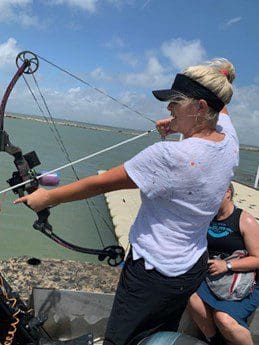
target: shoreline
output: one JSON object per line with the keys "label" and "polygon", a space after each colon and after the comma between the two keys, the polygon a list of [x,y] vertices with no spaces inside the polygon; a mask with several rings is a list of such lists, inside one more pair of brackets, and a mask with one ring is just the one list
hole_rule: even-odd
{"label": "shoreline", "polygon": [[[90,130],[100,131],[115,132],[124,134],[129,135],[137,135],[141,133],[144,133],[146,131],[139,131],[132,129],[121,129],[119,128],[106,126],[102,127],[101,125],[97,125],[78,122],[77,121],[67,120],[55,119],[55,124],[57,124],[63,126],[71,127],[82,128]],[[48,123],[47,119],[37,117],[30,115],[11,113],[7,112],[5,115],[6,118],[14,119],[29,120],[30,120],[43,123]],[[259,147],[254,146],[252,145],[240,144],[240,150],[246,151],[259,152]],[[174,141],[179,139],[172,138],[167,139],[169,140],[173,140]]]}
{"label": "shoreline", "polygon": [[[63,126],[82,128],[90,130],[101,131],[114,132],[121,133],[129,135],[137,135],[143,132],[144,134],[144,131],[136,131],[132,130],[115,128],[106,126],[102,127],[101,125],[88,124],[69,120],[54,119],[55,124]],[[29,115],[20,115],[12,113],[6,113],[4,117],[12,119],[29,120],[44,123],[48,123],[48,121],[44,118],[40,118]],[[49,122],[51,123],[51,119]]]}

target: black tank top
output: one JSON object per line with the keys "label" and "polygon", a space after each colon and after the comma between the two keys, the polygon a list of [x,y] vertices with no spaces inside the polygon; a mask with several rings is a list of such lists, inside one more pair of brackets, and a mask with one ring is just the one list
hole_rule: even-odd
{"label": "black tank top", "polygon": [[234,207],[233,213],[227,218],[222,220],[217,220],[216,217],[212,220],[208,229],[207,237],[208,243],[208,249],[210,256],[222,253],[227,256],[232,254],[236,250],[241,250],[245,249],[244,241],[240,231],[240,225],[239,227],[241,212],[242,214],[242,209]]}
{"label": "black tank top", "polygon": [[[223,220],[217,220],[215,217],[210,224],[207,235],[209,256],[212,258],[214,255],[223,254],[221,258],[226,257],[230,255],[236,250],[241,250],[246,249],[244,241],[240,231],[240,217],[243,210],[235,207],[233,213],[227,218]],[[259,286],[259,268],[256,271],[256,281]]]}

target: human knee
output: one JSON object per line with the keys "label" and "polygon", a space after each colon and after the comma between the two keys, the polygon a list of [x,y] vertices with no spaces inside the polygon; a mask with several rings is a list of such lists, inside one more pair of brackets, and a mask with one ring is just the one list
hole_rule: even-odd
{"label": "human knee", "polygon": [[231,316],[226,313],[218,311],[215,311],[213,314],[215,322],[220,329],[233,332],[236,326],[238,326],[238,324]]}
{"label": "human knee", "polygon": [[197,293],[193,293],[195,294],[192,294],[190,298],[189,297],[188,307],[190,311],[200,311],[204,309],[204,303]]}
{"label": "human knee", "polygon": [[199,297],[197,293],[195,293],[191,295],[189,299],[189,304],[190,306],[194,306],[201,302],[202,301],[200,297]]}

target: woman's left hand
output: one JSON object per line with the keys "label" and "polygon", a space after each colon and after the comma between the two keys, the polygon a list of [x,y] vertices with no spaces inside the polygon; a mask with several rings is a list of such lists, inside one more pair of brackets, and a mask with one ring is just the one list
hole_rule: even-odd
{"label": "woman's left hand", "polygon": [[208,270],[209,272],[212,276],[219,275],[219,274],[227,272],[228,268],[227,270],[226,262],[225,260],[211,259],[212,260],[208,260],[209,267]]}
{"label": "woman's left hand", "polygon": [[36,191],[30,194],[24,196],[17,199],[13,202],[14,204],[25,203],[33,210],[36,212],[38,212],[49,206],[50,206],[49,195],[49,191],[45,189],[41,188],[38,188]]}

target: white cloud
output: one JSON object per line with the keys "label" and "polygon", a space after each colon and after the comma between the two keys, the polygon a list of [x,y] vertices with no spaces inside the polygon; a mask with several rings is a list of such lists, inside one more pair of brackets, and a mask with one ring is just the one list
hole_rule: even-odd
{"label": "white cloud", "polygon": [[[200,63],[206,59],[206,52],[201,43],[200,40],[187,41],[180,38],[176,38],[162,43],[160,50],[146,52],[147,60],[146,66],[144,70],[138,73],[129,73],[122,76],[121,79],[124,83],[138,87],[156,88],[163,87],[169,87],[172,81],[172,74],[188,66]],[[130,55],[121,55],[121,57],[130,59]],[[163,64],[159,61],[165,60]]]}
{"label": "white cloud", "polygon": [[105,43],[104,42],[104,47],[111,49],[120,48],[124,48],[125,46],[125,44],[122,38],[118,37],[113,37],[111,40]]}
{"label": "white cloud", "polygon": [[51,5],[66,5],[72,8],[76,9],[80,9],[84,11],[86,11],[90,13],[94,13],[97,12],[98,7],[99,7],[105,2],[115,7],[120,8],[124,6],[129,6],[133,7],[137,5],[139,0],[101,0],[103,1],[97,0],[45,0],[45,3]]}
{"label": "white cloud", "polygon": [[[136,129],[147,129],[154,128],[152,124],[138,115],[93,89],[82,87],[73,87],[63,91],[41,88],[54,117],[73,119],[90,123],[104,124],[121,127],[132,127]],[[259,95],[259,85],[255,84],[248,86],[235,88],[233,99],[229,107],[231,117],[238,134],[241,143],[244,144],[258,145],[259,113],[258,101]],[[157,102],[151,93],[152,85],[148,84],[149,93],[142,92],[135,88],[134,91],[127,90],[113,96],[123,103],[152,119],[156,119],[168,116],[166,105],[162,102]],[[11,96],[8,105],[8,110],[21,113],[34,114],[39,114],[37,107],[32,99],[23,83],[18,83]],[[155,82],[151,78],[152,72],[165,78],[168,78],[168,73],[164,74],[164,70],[157,61],[151,59],[149,63],[148,71],[143,80],[139,74],[138,81],[149,83]],[[104,93],[111,94],[109,90],[102,89]],[[169,79],[163,84],[169,86]],[[150,80],[146,77],[150,75]]]}
{"label": "white cloud", "polygon": [[32,27],[40,26],[39,20],[37,16],[28,15],[27,13],[21,13],[16,17],[18,22],[25,26],[34,26]]}
{"label": "white cloud", "polygon": [[259,107],[258,103],[259,93],[259,87],[258,83],[253,85],[235,88],[233,98],[230,105],[231,113],[232,120],[234,124],[238,134],[241,144],[250,144],[254,145],[259,146],[258,134],[259,124]]}
{"label": "white cloud", "polygon": [[229,19],[225,24],[224,22],[223,27],[229,27],[241,21],[242,19],[242,17],[240,16],[236,17]]}
{"label": "white cloud", "polygon": [[155,87],[161,87],[168,83],[171,77],[168,74],[161,64],[157,58],[153,56],[154,57],[149,57],[146,68],[143,72],[127,74],[122,76],[122,81],[129,85],[133,85],[139,87],[146,87],[150,88]]}
{"label": "white cloud", "polygon": [[147,7],[149,4],[151,0],[145,0],[145,1],[142,7],[143,9]]}
{"label": "white cloud", "polygon": [[119,8],[123,6],[129,6],[133,7],[139,5],[140,0],[105,0],[112,5],[113,5]]}
{"label": "white cloud", "polygon": [[[188,59],[194,63],[199,63],[202,56],[206,57],[206,52],[199,41],[185,41],[178,39],[163,43],[160,50],[151,52],[145,54],[144,68],[137,73],[128,73],[124,75],[117,75],[112,77],[100,66],[93,70],[89,75],[92,79],[106,81],[112,80],[112,86],[109,83],[107,91],[102,89],[103,92],[115,97],[125,104],[154,119],[167,116],[166,105],[155,100],[151,93],[152,89],[166,88],[171,85],[173,74],[177,69],[185,67],[178,59],[180,55],[180,50],[174,49],[172,54],[165,54],[164,45],[171,48],[175,45],[178,49],[182,44],[183,48],[182,57]],[[92,89],[84,87],[71,87],[64,91],[49,89],[42,89],[44,95],[53,112],[53,116],[82,121],[122,127],[133,127],[137,129],[147,129],[152,128],[152,124],[131,111]],[[237,130],[241,143],[258,145],[259,113],[258,101],[259,97],[259,83],[249,86],[236,88],[230,107],[233,122]],[[11,96],[8,110],[30,114],[40,114],[23,83],[18,83]],[[0,45],[0,69],[13,65],[15,58],[20,50],[15,38],[10,38]],[[117,87],[121,90],[118,94],[111,92],[111,87]],[[203,51],[199,55],[197,51]]]}
{"label": "white cloud", "polygon": [[[79,121],[104,125],[104,124],[114,126],[139,129],[149,129],[155,126],[145,119],[120,104],[114,102],[111,98],[107,97],[93,89],[82,87],[69,88],[62,91],[40,87],[53,116],[57,118],[73,119]],[[161,114],[161,103],[156,101],[152,96],[150,91],[150,97],[142,93],[138,93],[129,91],[125,91],[115,96],[119,101],[133,108],[151,118],[158,118],[153,114]],[[22,82],[17,84],[10,97],[8,104],[7,111],[28,114],[42,115],[27,89]],[[102,89],[103,92],[109,94],[108,90]],[[163,109],[166,114],[166,108],[163,103]],[[44,113],[47,117],[47,112]]]}
{"label": "white cloud", "polygon": [[96,80],[106,80],[106,81],[111,79],[111,77],[106,74],[103,69],[102,67],[98,67],[90,73],[91,77]]}
{"label": "white cloud", "polygon": [[8,14],[8,11],[12,11],[12,8],[17,7],[24,8],[28,5],[32,3],[33,0],[1,0],[0,2],[0,6],[1,12],[5,12],[4,13],[0,13],[4,15]]}
{"label": "white cloud", "polygon": [[67,5],[71,7],[77,8],[93,13],[96,11],[96,7],[98,0],[52,0],[48,2],[53,5]]}
{"label": "white cloud", "polygon": [[39,18],[31,14],[31,7],[30,5],[32,4],[33,0],[1,0],[0,3],[0,22],[8,22],[6,23],[12,22],[19,23],[25,26],[35,26],[39,24],[38,19]]}
{"label": "white cloud", "polygon": [[0,68],[4,68],[11,65],[12,67],[14,63],[14,61],[19,51],[18,47],[17,46],[17,41],[13,38],[9,38],[7,41],[1,44],[0,45]]}
{"label": "white cloud", "polygon": [[136,67],[138,63],[138,59],[131,53],[122,53],[118,55],[118,56],[123,62],[132,67]]}
{"label": "white cloud", "polygon": [[181,38],[177,38],[163,43],[161,49],[164,56],[168,58],[171,62],[174,67],[178,69],[182,69],[188,66],[194,65],[200,63],[206,59],[206,52],[202,45],[200,40],[187,41]]}

